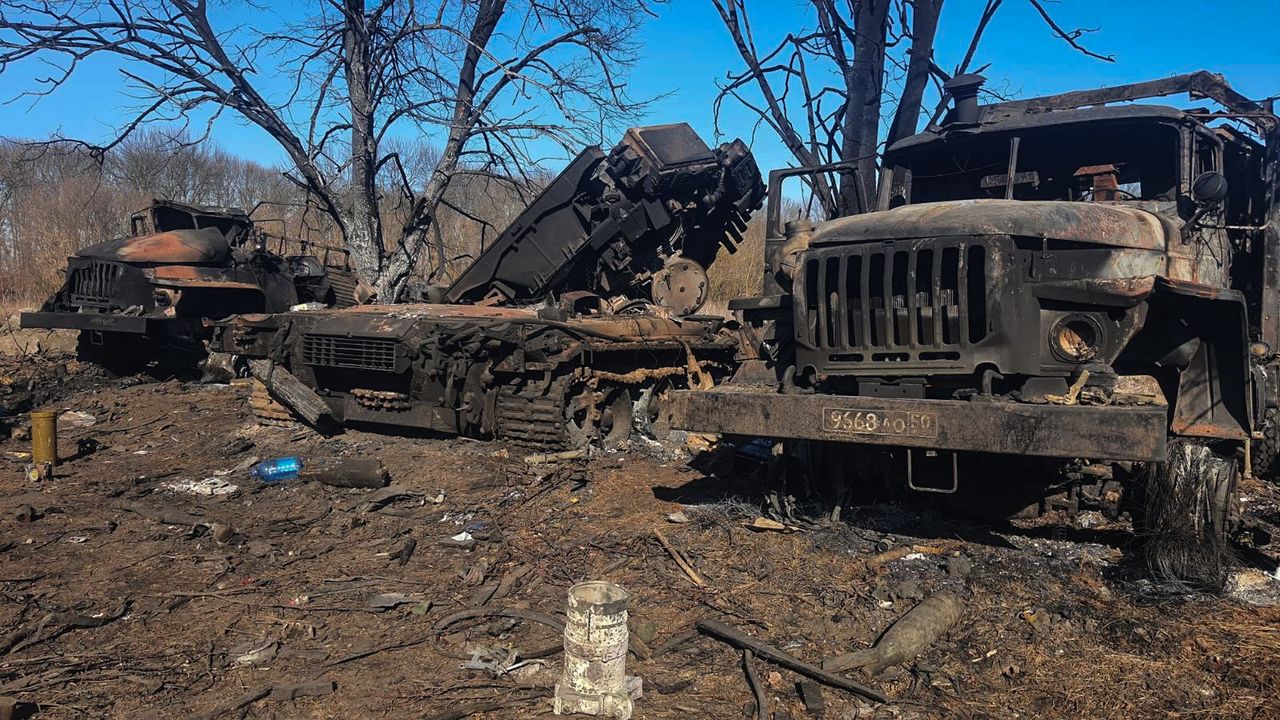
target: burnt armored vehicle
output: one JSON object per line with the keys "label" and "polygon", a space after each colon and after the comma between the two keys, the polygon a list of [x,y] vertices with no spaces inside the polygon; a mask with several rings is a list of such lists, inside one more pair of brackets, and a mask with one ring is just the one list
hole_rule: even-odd
{"label": "burnt armored vehicle", "polygon": [[[712,391],[677,393],[671,404],[677,428],[801,440],[784,448],[807,455],[822,476],[839,482],[894,479],[912,490],[941,493],[1002,510],[1094,507],[1116,513],[1126,497],[1165,569],[1176,575],[1216,574],[1212,560],[1189,562],[1189,548],[1222,542],[1235,520],[1234,492],[1240,467],[1259,470],[1274,461],[1280,316],[1280,147],[1274,113],[1234,92],[1219,76],[1203,72],[1163,80],[985,106],[977,104],[978,76],[958,77],[948,87],[956,103],[943,124],[894,144],[885,153],[881,194],[874,212],[813,225],[801,219],[783,227],[771,204],[764,296],[737,302],[753,351],[733,381]],[[1126,101],[1184,93],[1215,101],[1220,110],[1182,109]],[[770,175],[773,198],[785,174]]]}
{"label": "burnt armored vehicle", "polygon": [[730,372],[738,340],[721,318],[696,316],[708,292],[706,270],[722,247],[735,248],[750,215],[763,200],[764,186],[753,158],[741,140],[709,149],[687,124],[632,128],[611,152],[586,148],[451,285],[427,291],[437,302],[242,316],[220,323],[213,347],[248,359],[254,374],[290,409],[314,421],[322,414],[339,423],[368,423],[504,439],[545,447],[575,447],[595,440],[614,445],[631,435],[634,419],[651,420],[665,394],[675,388],[705,386]]}
{"label": "burnt armored vehicle", "polygon": [[22,327],[80,330],[78,346],[80,357],[121,373],[137,372],[154,360],[191,364],[203,354],[203,344],[210,334],[210,320],[244,312],[279,312],[304,302],[346,307],[367,299],[352,270],[346,252],[269,234],[256,224],[244,211],[231,208],[196,206],[169,200],[155,200],[148,208],[131,215],[130,236],[89,246],[69,258],[64,285],[36,312],[21,314]]}

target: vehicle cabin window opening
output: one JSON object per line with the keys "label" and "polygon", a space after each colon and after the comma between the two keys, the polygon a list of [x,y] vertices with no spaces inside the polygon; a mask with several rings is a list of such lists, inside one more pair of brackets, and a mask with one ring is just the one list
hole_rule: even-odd
{"label": "vehicle cabin window opening", "polygon": [[1002,198],[1025,200],[1126,201],[1177,201],[1180,188],[1190,183],[1179,159],[1183,157],[1183,137],[1177,126],[1167,122],[1116,121],[1108,123],[1080,123],[948,137],[898,152],[892,159],[895,181],[903,185],[892,192],[890,206],[965,199]]}

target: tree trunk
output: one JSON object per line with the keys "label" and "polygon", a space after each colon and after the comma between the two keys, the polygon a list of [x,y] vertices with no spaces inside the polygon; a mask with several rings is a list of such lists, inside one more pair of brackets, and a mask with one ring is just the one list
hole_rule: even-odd
{"label": "tree trunk", "polygon": [[857,162],[858,173],[842,173],[840,192],[841,214],[854,214],[866,211],[875,196],[877,177],[877,146],[881,101],[883,89],[888,16],[891,0],[865,0],[855,4],[854,35],[854,57],[844,71],[847,93],[841,159]]}
{"label": "tree trunk", "polygon": [[922,108],[923,97],[928,83],[933,56],[933,47],[944,0],[914,0],[912,4],[913,12],[908,66],[903,89],[886,142],[886,148],[901,139],[916,133]]}
{"label": "tree trunk", "polygon": [[345,23],[343,39],[345,62],[345,76],[351,120],[351,184],[346,242],[354,264],[361,276],[379,288],[379,298],[387,300],[380,290],[384,272],[384,252],[376,192],[376,161],[377,155],[370,84],[369,42],[363,0],[344,0]]}
{"label": "tree trunk", "polygon": [[[449,134],[440,157],[426,186],[416,199],[411,217],[401,234],[399,246],[390,253],[386,264],[375,285],[382,302],[395,302],[415,269],[420,251],[426,244],[431,225],[439,220],[436,216],[451,177],[456,170],[466,143],[472,136],[478,119],[475,107],[477,66],[506,8],[506,0],[481,0],[469,37],[468,47],[460,70]],[[443,248],[438,248],[438,263],[445,263]]]}

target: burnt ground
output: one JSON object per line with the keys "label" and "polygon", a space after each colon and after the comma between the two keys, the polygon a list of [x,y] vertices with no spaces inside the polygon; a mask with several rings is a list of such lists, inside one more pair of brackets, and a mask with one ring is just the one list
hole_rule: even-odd
{"label": "burnt ground", "polygon": [[[568,586],[585,578],[613,580],[630,590],[635,651],[628,668],[645,682],[636,718],[755,717],[738,651],[705,636],[670,646],[701,618],[716,618],[811,662],[867,645],[925,594],[950,587],[967,599],[961,623],[917,660],[862,681],[880,688],[893,702],[878,706],[831,688],[824,689],[825,718],[1039,717],[1048,718],[1280,717],[1280,611],[1223,598],[1161,595],[1127,559],[1127,529],[1062,520],[1025,527],[980,525],[916,506],[879,505],[854,509],[832,528],[783,533],[749,531],[761,494],[751,473],[724,453],[688,463],[682,449],[645,447],[597,456],[590,463],[530,466],[521,448],[459,439],[391,436],[355,431],[327,439],[301,427],[259,427],[248,414],[246,388],[106,380],[71,364],[55,406],[94,415],[94,425],[62,430],[64,455],[89,438],[99,447],[62,465],[52,480],[30,483],[23,473],[25,441],[0,439],[0,695],[21,701],[18,717],[227,718],[511,718],[548,716],[560,662],[555,654],[502,675],[460,667],[476,648],[543,654],[560,643],[556,630],[528,620],[493,615],[443,624],[457,610],[473,608],[560,613]],[[282,455],[379,457],[408,495],[370,504],[372,492],[297,482],[259,486],[243,470],[254,459]],[[809,717],[796,692],[797,674],[756,660],[775,719]],[[862,562],[881,543],[924,548],[873,573]],[[696,587],[653,537],[656,527],[689,556],[706,587]],[[285,686],[320,680],[337,684],[329,695],[288,699]],[[179,488],[210,477],[237,487],[227,495],[194,495]],[[1249,506],[1274,515],[1272,492],[1255,484]],[[396,608],[376,609],[370,599],[396,593]],[[472,542],[450,540],[466,530]]]}

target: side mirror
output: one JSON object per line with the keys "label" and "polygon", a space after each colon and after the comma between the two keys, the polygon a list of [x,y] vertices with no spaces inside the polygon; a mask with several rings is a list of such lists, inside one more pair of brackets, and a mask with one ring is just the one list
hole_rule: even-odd
{"label": "side mirror", "polygon": [[1196,177],[1191,186],[1191,194],[1197,203],[1203,205],[1217,204],[1222,202],[1227,198],[1228,186],[1226,178],[1222,173],[1215,171],[1207,171]]}

